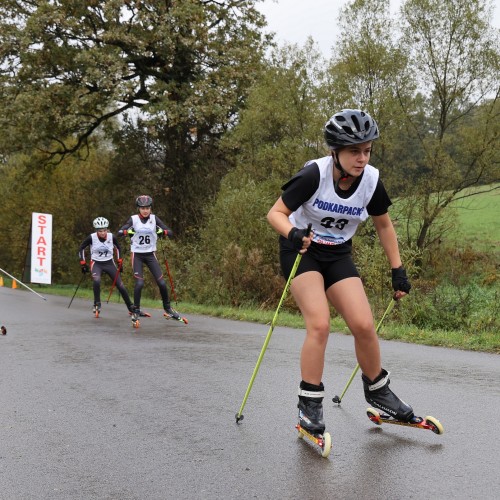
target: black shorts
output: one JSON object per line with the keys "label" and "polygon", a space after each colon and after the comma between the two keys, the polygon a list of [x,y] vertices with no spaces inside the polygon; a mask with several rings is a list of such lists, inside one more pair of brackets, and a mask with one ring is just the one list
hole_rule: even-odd
{"label": "black shorts", "polygon": [[[296,276],[309,271],[317,271],[323,276],[325,290],[335,283],[347,278],[360,276],[354,263],[350,252],[343,252],[333,256],[331,252],[327,252],[327,258],[320,254],[319,245],[315,247],[310,246],[307,252],[303,254],[297,271]],[[283,275],[288,279],[298,253],[287,240],[281,237],[280,240],[280,262]]]}

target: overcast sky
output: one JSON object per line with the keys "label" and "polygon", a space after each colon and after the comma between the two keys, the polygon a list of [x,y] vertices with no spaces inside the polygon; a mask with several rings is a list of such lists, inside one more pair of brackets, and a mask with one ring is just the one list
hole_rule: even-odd
{"label": "overcast sky", "polygon": [[[302,46],[309,35],[316,41],[325,57],[329,57],[333,43],[332,34],[332,27],[336,22],[341,7],[345,5],[348,0],[265,0],[256,7],[266,16],[269,30],[276,32],[276,37],[279,43],[285,42],[296,43]],[[493,2],[494,8],[493,26],[500,29],[500,4],[497,0]],[[391,12],[396,13],[400,4],[400,0],[391,0]]]}

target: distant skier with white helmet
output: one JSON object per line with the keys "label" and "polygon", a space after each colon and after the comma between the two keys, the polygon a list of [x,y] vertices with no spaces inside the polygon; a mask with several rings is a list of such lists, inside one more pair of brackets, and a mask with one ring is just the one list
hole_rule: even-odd
{"label": "distant skier with white helmet", "polygon": [[[112,233],[108,231],[109,225],[109,221],[103,217],[98,217],[93,221],[93,225],[96,231],[85,238],[79,249],[79,256],[82,273],[86,274],[90,271],[93,282],[94,303],[93,310],[96,317],[99,317],[101,306],[101,299],[100,295],[101,287],[101,279],[102,273],[106,274],[113,280],[129,311],[132,312],[133,306],[128,293],[124,285],[120,275],[122,267],[121,249],[117,239]],[[87,264],[85,256],[85,249],[90,246],[90,268]],[[116,251],[117,266],[113,259],[113,252]]]}

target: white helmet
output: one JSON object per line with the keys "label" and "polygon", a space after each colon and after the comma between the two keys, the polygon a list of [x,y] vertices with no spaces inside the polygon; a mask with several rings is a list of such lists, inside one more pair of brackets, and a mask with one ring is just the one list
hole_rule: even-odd
{"label": "white helmet", "polygon": [[106,218],[102,217],[98,217],[93,221],[93,225],[95,229],[107,229],[109,226],[109,222]]}

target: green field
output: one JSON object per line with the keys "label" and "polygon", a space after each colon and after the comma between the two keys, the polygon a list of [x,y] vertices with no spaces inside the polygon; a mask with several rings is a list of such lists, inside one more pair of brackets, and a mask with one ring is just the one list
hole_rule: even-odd
{"label": "green field", "polygon": [[[453,242],[462,247],[468,245],[480,251],[489,251],[494,250],[496,253],[500,251],[500,185],[496,185],[488,188],[497,188],[495,190],[475,195],[458,201],[452,205],[456,212],[458,220],[452,231],[448,232],[445,240]],[[473,191],[482,191],[488,189],[486,186],[481,189],[476,189]]]}

